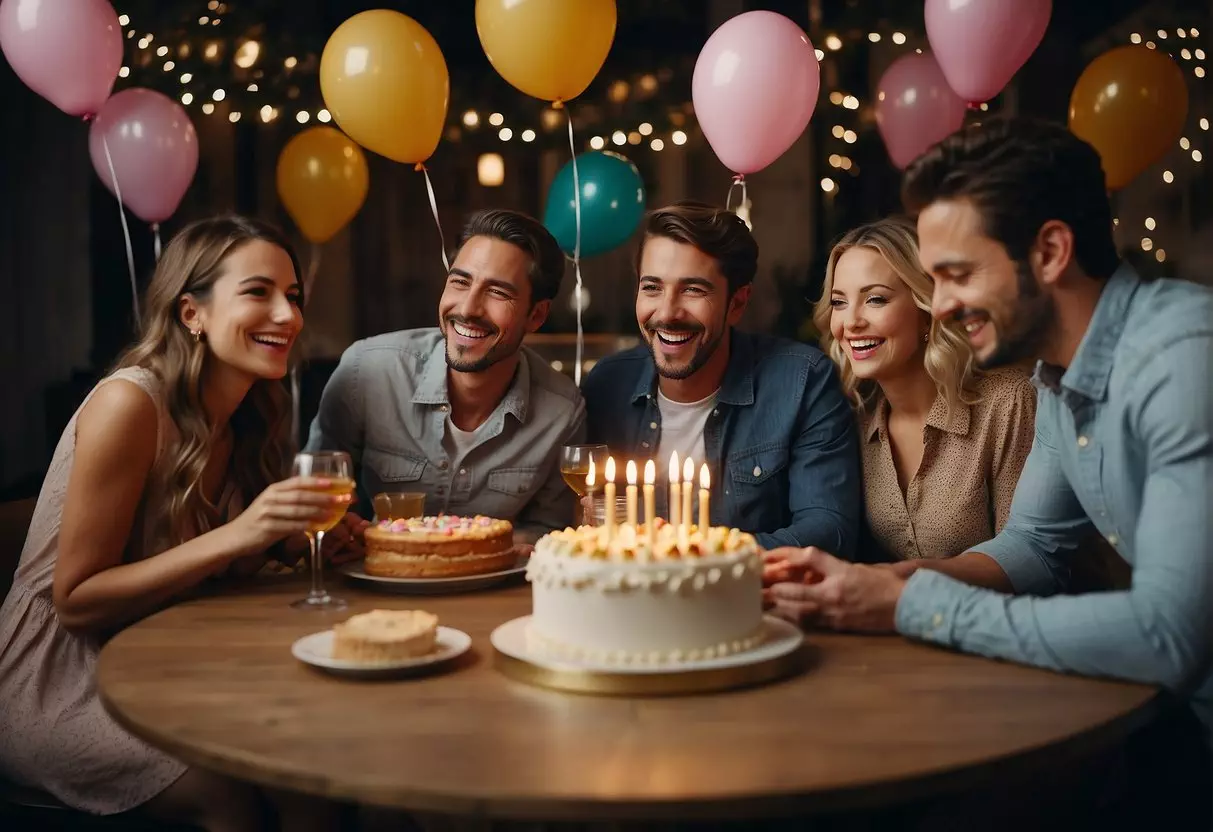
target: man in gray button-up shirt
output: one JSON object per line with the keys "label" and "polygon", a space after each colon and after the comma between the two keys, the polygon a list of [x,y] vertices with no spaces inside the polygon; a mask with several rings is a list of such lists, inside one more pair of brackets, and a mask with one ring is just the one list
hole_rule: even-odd
{"label": "man in gray button-up shirt", "polygon": [[[786,611],[850,629],[895,629],[909,636],[991,656],[1060,670],[1157,684],[1189,699],[1198,716],[1208,722],[1213,691],[1210,663],[1213,593],[1213,290],[1173,279],[1145,282],[1117,257],[1103,172],[1096,151],[1059,125],[994,119],[958,132],[915,162],[906,173],[907,206],[918,214],[922,263],[936,278],[933,314],[964,326],[979,363],[988,366],[1039,356],[1036,439],[1019,481],[1008,521],[998,537],[950,561],[914,563],[878,568],[839,564],[814,553],[785,552],[795,567],[783,576],[826,575],[818,585],[788,583],[769,590]],[[1084,534],[1096,529],[1133,568],[1131,589],[1064,596],[1071,558]]]}
{"label": "man in gray button-up shirt", "polygon": [[517,541],[529,543],[553,528],[562,528],[573,520],[574,494],[562,481],[559,468],[562,445],[584,441],[584,404],[576,386],[521,342],[543,324],[564,272],[564,256],[552,235],[534,219],[512,211],[492,210],[476,213],[465,227],[439,303],[439,327],[389,333],[354,343],[345,353],[325,389],[307,444],[308,449],[340,449],[351,453],[356,467],[361,510],[369,516],[372,495],[385,491],[424,491],[426,513],[482,514],[514,521]]}

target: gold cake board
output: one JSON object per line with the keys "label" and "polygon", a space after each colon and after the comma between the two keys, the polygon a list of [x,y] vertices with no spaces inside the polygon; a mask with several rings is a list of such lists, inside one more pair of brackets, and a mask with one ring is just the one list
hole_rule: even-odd
{"label": "gold cake board", "polygon": [[529,655],[525,642],[525,631],[530,615],[502,624],[492,635],[495,667],[506,676],[531,685],[566,692],[606,696],[668,696],[701,694],[766,684],[794,675],[804,666],[803,637],[794,625],[768,617],[763,620],[768,632],[767,641],[752,650],[722,658],[684,664],[678,669],[640,668],[628,670],[613,670],[598,666],[580,666]]}

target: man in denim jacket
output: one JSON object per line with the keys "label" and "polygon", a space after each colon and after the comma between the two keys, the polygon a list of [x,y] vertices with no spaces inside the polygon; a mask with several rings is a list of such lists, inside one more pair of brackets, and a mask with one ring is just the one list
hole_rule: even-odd
{"label": "man in denim jacket", "polygon": [[[751,531],[762,546],[821,546],[850,556],[856,543],[861,505],[858,447],[852,411],[843,397],[832,362],[816,347],[734,329],[747,306],[757,265],[758,247],[744,222],[732,213],[702,203],[681,202],[648,214],[638,258],[637,320],[644,345],[601,360],[585,380],[589,441],[607,444],[615,455],[639,460],[654,459],[664,480],[671,456],[694,459],[697,489],[699,466],[706,461],[711,477],[711,523]],[[662,503],[669,490],[661,487]]]}
{"label": "man in denim jacket", "polygon": [[438,306],[439,327],[392,332],[357,342],[347,350],[324,391],[307,448],[346,450],[354,459],[363,511],[375,493],[386,491],[424,491],[426,513],[481,514],[514,521],[518,542],[531,543],[546,531],[567,525],[573,518],[574,496],[560,477],[561,446],[584,440],[584,403],[574,384],[521,342],[543,324],[564,272],[564,256],[552,235],[536,220],[513,211],[489,210],[476,213],[466,224]]}

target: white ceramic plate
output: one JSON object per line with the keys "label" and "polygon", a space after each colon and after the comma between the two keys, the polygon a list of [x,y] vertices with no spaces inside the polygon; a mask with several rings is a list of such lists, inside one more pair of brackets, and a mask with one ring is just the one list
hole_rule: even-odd
{"label": "white ceramic plate", "polygon": [[531,651],[528,645],[527,632],[531,615],[513,619],[497,627],[491,634],[491,643],[499,651],[507,656],[527,662],[539,667],[559,671],[582,671],[617,674],[659,674],[741,667],[774,659],[793,652],[801,646],[804,637],[802,631],[793,624],[771,616],[764,616],[765,638],[756,648],[722,657],[659,665],[617,665],[593,661],[578,661],[561,658],[555,658]]}
{"label": "white ceramic plate", "polygon": [[334,633],[331,629],[305,636],[294,642],[290,651],[300,661],[333,674],[355,678],[374,678],[399,675],[433,666],[451,660],[465,653],[471,646],[472,640],[465,632],[440,625],[437,629],[435,650],[428,654],[405,660],[381,663],[367,663],[333,659],[332,652]]}
{"label": "white ceramic plate", "polygon": [[443,578],[397,578],[374,576],[366,573],[363,562],[359,561],[338,567],[337,571],[366,589],[403,594],[443,594],[475,591],[498,584],[514,576],[524,573],[530,556],[522,556],[513,568],[478,575]]}

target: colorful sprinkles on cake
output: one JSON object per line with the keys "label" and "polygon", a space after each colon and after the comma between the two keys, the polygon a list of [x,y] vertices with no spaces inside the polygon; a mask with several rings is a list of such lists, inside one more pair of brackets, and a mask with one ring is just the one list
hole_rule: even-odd
{"label": "colorful sprinkles on cake", "polygon": [[481,515],[470,517],[451,515],[438,515],[412,518],[383,519],[377,524],[380,529],[397,533],[420,532],[434,532],[453,535],[457,530],[466,531],[476,526],[489,527],[495,522],[493,518]]}

